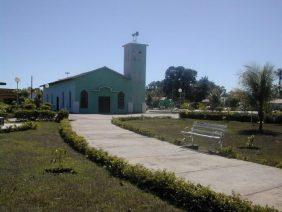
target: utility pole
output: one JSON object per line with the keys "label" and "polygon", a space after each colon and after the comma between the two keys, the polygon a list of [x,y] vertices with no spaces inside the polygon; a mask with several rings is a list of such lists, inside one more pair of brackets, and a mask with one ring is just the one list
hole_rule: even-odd
{"label": "utility pole", "polygon": [[33,92],[33,76],[31,76],[31,86],[30,95],[30,99],[32,99],[33,95],[32,96]]}

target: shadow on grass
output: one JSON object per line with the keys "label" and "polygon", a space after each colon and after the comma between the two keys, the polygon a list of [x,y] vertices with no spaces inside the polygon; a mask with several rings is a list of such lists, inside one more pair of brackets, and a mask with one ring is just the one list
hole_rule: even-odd
{"label": "shadow on grass", "polygon": [[71,168],[48,168],[50,169],[45,169],[46,174],[47,173],[54,174],[65,174],[63,173],[70,174],[77,174],[77,172]]}
{"label": "shadow on grass", "polygon": [[238,131],[238,134],[243,135],[265,135],[274,136],[278,136],[282,133],[272,131],[270,130],[263,130],[263,132],[261,132],[257,129],[249,129],[247,130],[242,130]]}

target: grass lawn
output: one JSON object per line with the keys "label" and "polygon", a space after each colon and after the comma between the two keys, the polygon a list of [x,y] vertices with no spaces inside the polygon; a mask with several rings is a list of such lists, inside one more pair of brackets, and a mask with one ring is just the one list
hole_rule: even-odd
{"label": "grass lawn", "polygon": [[[58,124],[53,122],[38,122],[39,126],[37,130],[30,130],[22,132],[16,132],[4,134],[0,134],[0,210],[11,209],[52,209],[61,210],[72,209],[108,211],[181,211],[175,207],[153,195],[145,192],[127,182],[111,176],[105,169],[88,160],[82,155],[74,151],[66,144],[62,140],[58,132]],[[73,168],[78,174],[60,174],[58,175],[45,173],[43,169],[52,167],[51,161],[53,157],[53,151],[58,148],[63,148],[68,152],[64,162],[64,166]]]}
{"label": "grass lawn", "polygon": [[[212,121],[200,120],[198,121],[222,124],[226,124],[228,128],[225,135],[223,146],[232,146],[237,153],[251,161],[275,166],[277,163],[282,162],[282,125],[276,124],[264,124],[264,134],[259,134],[257,130],[258,126],[247,122],[223,121]],[[185,119],[153,118],[144,118],[146,119],[128,120],[124,121],[127,125],[148,130],[158,136],[162,136],[164,140],[174,143],[178,140],[184,139],[180,132],[186,127],[191,127],[195,119]],[[199,145],[199,150],[206,152],[210,149],[213,149],[217,147],[213,141],[205,138],[195,137],[194,142]],[[255,135],[254,145],[260,147],[260,150],[246,149],[239,149],[240,146],[245,146],[250,135]]]}

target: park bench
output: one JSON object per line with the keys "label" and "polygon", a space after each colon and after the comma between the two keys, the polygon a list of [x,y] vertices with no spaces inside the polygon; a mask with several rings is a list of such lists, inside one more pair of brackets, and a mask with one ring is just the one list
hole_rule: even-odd
{"label": "park bench", "polygon": [[189,132],[188,128],[189,129],[187,126],[184,131],[181,131],[181,132],[184,136],[184,138],[188,137],[191,138],[192,144],[193,146],[194,144],[194,136],[197,136],[209,138],[215,140],[219,143],[220,147],[222,147],[223,143],[223,139],[225,131],[227,127],[226,125],[215,124],[200,122],[194,122]]}

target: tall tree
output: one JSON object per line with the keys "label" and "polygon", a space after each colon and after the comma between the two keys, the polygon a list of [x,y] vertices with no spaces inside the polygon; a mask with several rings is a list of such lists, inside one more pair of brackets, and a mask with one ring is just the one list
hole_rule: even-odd
{"label": "tall tree", "polygon": [[246,92],[253,103],[258,112],[259,122],[259,131],[262,132],[263,130],[263,125],[264,115],[266,108],[267,103],[271,100],[272,94],[272,90],[274,78],[273,75],[273,68],[275,67],[269,64],[266,64],[262,67],[261,67],[257,65],[251,65],[245,66],[245,70],[244,71],[241,75],[241,82]]}
{"label": "tall tree", "polygon": [[207,76],[206,76],[204,77],[203,77],[199,80],[196,83],[193,89],[194,99],[194,101],[199,102],[206,98],[209,94],[211,90],[211,89],[214,85],[214,83],[210,81],[209,81]]}
{"label": "tall tree", "polygon": [[282,69],[280,68],[281,69],[276,69],[278,70],[274,73],[277,75],[279,81],[278,82],[278,94],[280,98],[282,94],[281,86],[282,78]]}
{"label": "tall tree", "polygon": [[159,103],[160,98],[164,96],[163,87],[163,81],[154,81],[152,82],[146,86],[146,104],[150,107],[157,107]]}
{"label": "tall tree", "polygon": [[164,82],[164,86],[163,88],[165,93],[167,97],[174,99],[172,100],[176,100],[178,99],[180,94],[179,95],[178,89],[181,88],[183,96],[187,99],[190,100],[192,99],[192,88],[193,86],[196,82],[197,71],[190,69],[184,68],[183,66],[179,66],[177,67],[171,66],[166,70]]}

